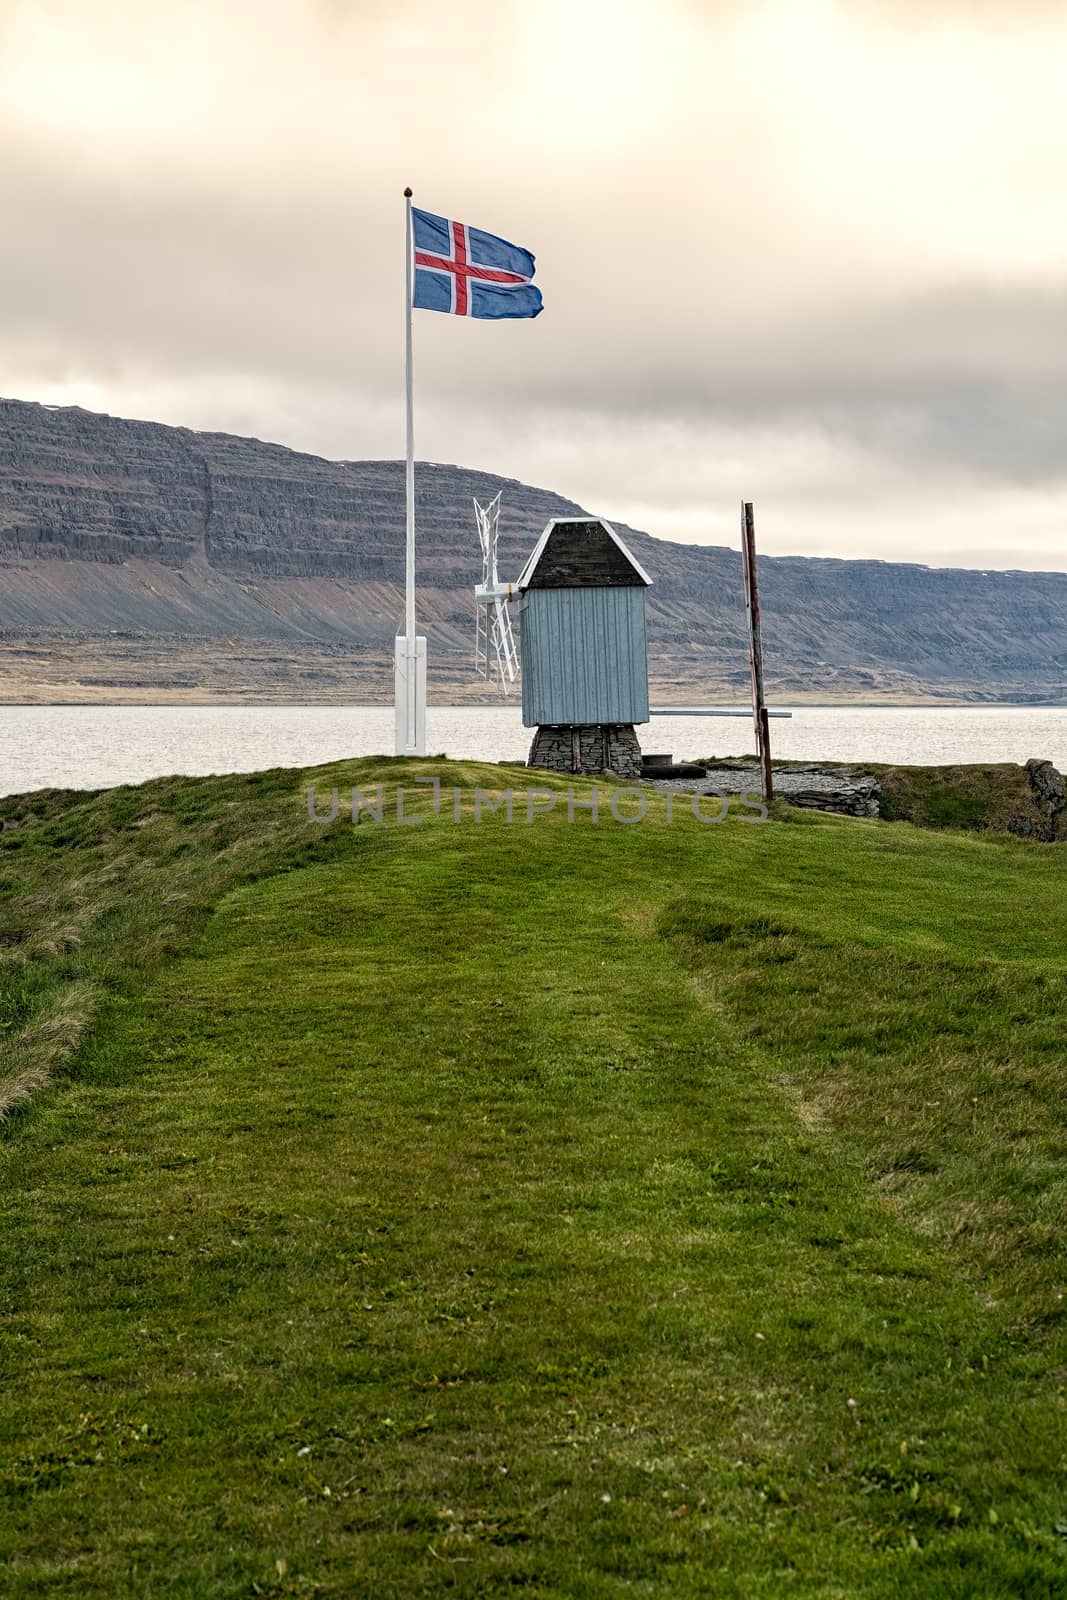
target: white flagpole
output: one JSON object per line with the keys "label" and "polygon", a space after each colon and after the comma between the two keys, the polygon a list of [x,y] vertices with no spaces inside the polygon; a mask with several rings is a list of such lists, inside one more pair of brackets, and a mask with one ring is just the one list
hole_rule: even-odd
{"label": "white flagpole", "polygon": [[406,447],[406,527],[405,634],[396,640],[395,696],[395,750],[397,754],[425,756],[426,638],[416,636],[415,595],[414,423],[413,412],[413,315],[414,271],[412,190],[406,187],[405,259]]}
{"label": "white flagpole", "polygon": [[415,561],[414,465],[413,370],[413,286],[412,191],[409,187],[405,190],[406,210],[406,270],[405,275],[406,335],[406,635],[409,652],[414,649],[415,629]]}

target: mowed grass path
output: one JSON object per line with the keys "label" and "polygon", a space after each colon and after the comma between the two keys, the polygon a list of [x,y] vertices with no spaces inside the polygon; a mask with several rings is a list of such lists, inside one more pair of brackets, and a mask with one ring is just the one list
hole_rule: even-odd
{"label": "mowed grass path", "polygon": [[470,821],[352,829],[341,815],[335,856],[230,891],[179,957],[114,989],[67,1079],[15,1118],[3,1147],[0,1592],[14,1596],[705,1596],[1061,1596],[1067,1593],[1067,1418],[1063,1332],[1067,857],[1060,850],[819,818],[749,824]]}

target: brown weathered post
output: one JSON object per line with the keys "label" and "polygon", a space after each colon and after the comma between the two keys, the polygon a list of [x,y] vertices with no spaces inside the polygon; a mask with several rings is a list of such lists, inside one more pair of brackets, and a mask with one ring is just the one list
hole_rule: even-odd
{"label": "brown weathered post", "polygon": [[749,631],[749,650],[753,704],[754,727],[762,779],[763,799],[768,804],[773,798],[773,778],[769,734],[769,722],[764,695],[762,639],[755,543],[753,503],[742,502],[741,537],[746,609]]}

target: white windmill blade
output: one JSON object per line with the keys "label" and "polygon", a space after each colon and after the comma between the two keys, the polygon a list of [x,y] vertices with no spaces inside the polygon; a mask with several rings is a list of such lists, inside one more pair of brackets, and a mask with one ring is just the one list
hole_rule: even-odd
{"label": "white windmill blade", "polygon": [[475,497],[474,503],[484,566],[483,582],[495,581],[496,571],[496,547],[500,502],[500,491],[493,501],[483,507]]}
{"label": "white windmill blade", "polygon": [[[476,628],[474,664],[476,672],[488,679],[491,675],[490,654],[490,628],[487,605],[482,602],[476,587]],[[482,556],[482,583],[480,587],[484,589],[488,585],[490,564],[490,528],[488,507],[482,505],[475,496],[473,500]]]}
{"label": "white windmill blade", "polygon": [[487,553],[487,538],[488,534],[487,523],[487,509],[481,505],[475,497],[473,501],[475,510],[477,530],[484,563]]}
{"label": "white windmill blade", "polygon": [[500,498],[499,493],[486,509],[485,515],[486,525],[485,553],[486,559],[486,581],[492,585],[498,582],[497,555]]}
{"label": "white windmill blade", "polygon": [[[475,671],[484,677],[489,678],[489,634],[487,610],[478,599],[476,590],[476,631],[474,661]],[[488,579],[488,519],[487,510],[475,496],[473,501],[483,563],[482,586],[486,586]]]}
{"label": "white windmill blade", "polygon": [[497,676],[506,694],[509,685],[514,682],[518,672],[518,653],[516,648],[510,615],[506,600],[499,598],[493,602],[492,609],[491,633],[495,656]]}
{"label": "white windmill blade", "polygon": [[489,634],[487,608],[476,599],[476,627],[474,657],[475,672],[488,679],[490,675],[489,666]]}
{"label": "white windmill blade", "polygon": [[475,669],[487,679],[498,681],[505,692],[518,673],[518,656],[507,602],[511,589],[500,584],[497,567],[497,545],[501,493],[499,492],[490,503],[483,507],[475,497],[474,505],[483,559],[482,583],[476,586],[476,604]]}

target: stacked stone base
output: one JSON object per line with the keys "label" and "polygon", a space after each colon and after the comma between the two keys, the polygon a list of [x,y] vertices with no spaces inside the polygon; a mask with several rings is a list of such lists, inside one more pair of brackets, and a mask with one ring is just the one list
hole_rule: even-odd
{"label": "stacked stone base", "polygon": [[586,774],[609,773],[622,778],[640,778],[642,770],[641,750],[633,725],[548,725],[538,727],[531,746],[527,765],[565,773]]}

